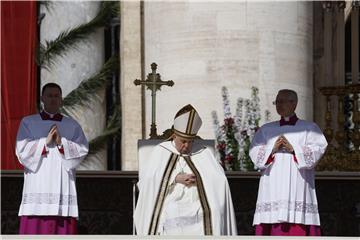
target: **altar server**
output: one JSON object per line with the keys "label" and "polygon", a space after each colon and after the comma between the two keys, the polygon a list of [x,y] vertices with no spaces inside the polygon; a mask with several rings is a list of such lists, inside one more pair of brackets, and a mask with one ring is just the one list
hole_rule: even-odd
{"label": "altar server", "polygon": [[44,105],[44,110],[38,114],[27,116],[22,119],[18,132],[16,142],[16,154],[19,161],[24,167],[24,182],[22,198],[19,212],[20,220],[20,234],[77,234],[76,228],[78,215],[77,195],[75,184],[75,169],[81,162],[88,153],[88,142],[80,126],[74,119],[64,116],[59,112],[62,102],[62,91],[59,85],[52,83],[48,83],[42,89],[42,93],[41,100]]}
{"label": "altar server", "polygon": [[298,119],[295,111],[298,101],[297,94],[294,90],[283,89],[278,92],[275,103],[277,112],[281,117],[280,121],[276,121],[265,124],[256,132],[250,148],[250,156],[255,166],[261,170],[261,175],[256,206],[253,223],[257,235],[292,235],[299,236],[314,235],[316,236],[321,235],[320,226],[320,220],[318,210],[318,204],[315,191],[314,168],[325,151],[327,146],[327,142],[320,128],[313,122]]}

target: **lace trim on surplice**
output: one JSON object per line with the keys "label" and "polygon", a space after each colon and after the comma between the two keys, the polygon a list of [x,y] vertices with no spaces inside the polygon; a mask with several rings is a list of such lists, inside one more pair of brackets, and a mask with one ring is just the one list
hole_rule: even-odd
{"label": "lace trim on surplice", "polygon": [[257,165],[259,166],[263,164],[265,156],[266,150],[266,149],[265,145],[261,145],[263,146],[260,146],[257,157],[256,164]]}
{"label": "lace trim on surplice", "polygon": [[269,202],[256,203],[256,213],[269,212],[277,211],[281,209],[289,211],[301,212],[306,213],[311,213],[316,214],[318,213],[318,209],[317,204],[307,203],[305,203],[301,201],[287,201],[283,200],[285,201]]}
{"label": "lace trim on surplice", "polygon": [[309,147],[305,146],[306,147],[303,147],[304,160],[306,164],[306,165],[310,166],[314,164],[315,160],[313,156],[313,152],[312,151]]}
{"label": "lace trim on surplice", "polygon": [[75,143],[68,141],[68,144],[69,154],[72,158],[76,158],[80,156],[80,154]]}
{"label": "lace trim on surplice", "polygon": [[75,195],[66,195],[51,193],[26,193],[25,195],[24,193],[22,200],[22,204],[50,204],[69,205],[77,205],[77,199]]}

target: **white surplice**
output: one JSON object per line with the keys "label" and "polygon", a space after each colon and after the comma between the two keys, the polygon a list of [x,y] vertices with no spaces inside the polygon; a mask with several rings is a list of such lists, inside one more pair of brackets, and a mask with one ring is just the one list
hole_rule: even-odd
{"label": "white surplice", "polygon": [[[175,178],[178,173],[194,173],[184,159],[184,156],[189,156],[197,171],[200,175],[201,180],[197,178],[198,185],[200,180],[204,186],[205,194],[211,213],[211,234],[216,235],[237,235],[236,222],[231,195],[227,179],[222,168],[209,149],[194,144],[190,155],[180,155],[176,149],[173,142],[168,141],[155,146],[152,154],[148,160],[147,169],[140,168],[138,185],[139,189],[139,196],[134,216],[134,221],[138,235],[146,235],[150,234],[152,218],[156,214],[155,207],[158,203],[160,189],[163,181],[167,180],[166,191],[156,227],[156,234],[165,235],[205,235],[204,213],[199,194],[199,186],[194,186],[188,187],[179,183],[175,183]],[[169,158],[173,154],[178,157],[171,173],[166,180],[164,176],[169,163]]]}
{"label": "white surplice", "polygon": [[[262,170],[262,174],[259,185],[258,196],[254,218],[253,225],[257,225],[263,223],[280,223],[284,222],[311,225],[320,225],[320,220],[318,212],[318,206],[315,189],[314,172],[314,168],[318,161],[325,152],[327,145],[327,141],[318,126],[312,122],[302,120],[298,120],[294,126],[290,125],[280,126],[279,121],[273,122],[266,124],[259,129],[255,135],[250,148],[250,156],[255,166]],[[274,161],[268,165],[266,163],[270,156],[275,142],[282,134],[293,147],[295,153],[296,161],[293,154],[284,152],[279,152],[274,154]]]}
{"label": "white surplice", "polygon": [[[75,169],[88,153],[88,143],[84,134],[79,124],[73,119],[63,116],[62,121],[42,120],[40,113],[22,118],[17,136],[16,145],[16,154],[20,163],[24,166],[24,182],[22,200],[19,212],[19,216],[28,216],[32,215],[41,216],[65,216],[78,217],[77,197],[75,183]],[[61,136],[61,138],[64,154],[60,153],[58,147],[54,144],[46,147],[46,138],[50,129],[55,123]],[[45,146],[47,153],[42,154]]]}

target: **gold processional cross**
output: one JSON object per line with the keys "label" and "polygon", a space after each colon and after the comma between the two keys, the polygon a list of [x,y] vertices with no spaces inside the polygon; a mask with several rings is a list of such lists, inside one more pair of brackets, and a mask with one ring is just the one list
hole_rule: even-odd
{"label": "gold processional cross", "polygon": [[152,120],[150,134],[150,139],[155,139],[160,137],[157,135],[156,122],[156,91],[162,89],[160,89],[162,85],[166,85],[171,87],[175,84],[172,80],[166,81],[162,81],[159,73],[156,73],[157,66],[156,62],[151,64],[152,73],[149,73],[145,81],[137,79],[133,81],[135,85],[143,85],[147,87],[151,92],[152,102]]}

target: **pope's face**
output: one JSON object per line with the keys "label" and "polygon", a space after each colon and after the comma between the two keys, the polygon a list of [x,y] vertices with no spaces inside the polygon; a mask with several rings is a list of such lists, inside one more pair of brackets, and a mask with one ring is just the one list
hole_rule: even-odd
{"label": "pope's face", "polygon": [[280,92],[277,96],[275,101],[276,109],[279,115],[283,117],[288,117],[292,115],[295,111],[297,103],[293,100],[290,99],[288,93]]}
{"label": "pope's face", "polygon": [[176,135],[174,135],[173,140],[174,138],[175,147],[179,153],[183,154],[187,154],[191,151],[192,147],[193,141],[192,139],[188,139],[180,137]]}
{"label": "pope's face", "polygon": [[49,113],[53,114],[58,113],[62,103],[62,97],[60,89],[59,89],[55,87],[47,87],[44,91],[44,92],[41,98],[42,102],[43,102],[45,111]]}

